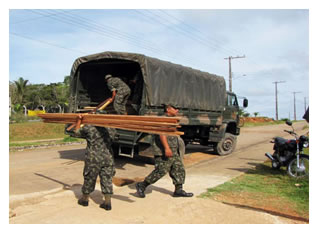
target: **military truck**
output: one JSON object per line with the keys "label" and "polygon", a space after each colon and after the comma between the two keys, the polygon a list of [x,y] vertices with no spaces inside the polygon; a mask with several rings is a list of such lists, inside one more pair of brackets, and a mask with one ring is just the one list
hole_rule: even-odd
{"label": "military truck", "polygon": [[[182,138],[186,144],[191,142],[213,147],[215,154],[226,155],[232,153],[236,147],[237,137],[240,133],[238,113],[239,109],[238,100],[236,94],[226,91],[225,81],[223,77],[157,59],[140,54],[117,52],[104,52],[77,58],[72,66],[71,75],[69,111],[74,113],[85,112],[96,106],[112,95],[103,79],[107,73],[121,78],[131,87],[131,93],[126,108],[129,115],[164,115],[164,104],[170,104],[179,109],[180,121],[181,126],[180,131],[184,132]],[[117,128],[113,138],[113,151],[118,155],[134,157],[135,155],[148,156],[152,139],[151,134],[118,129]],[[103,111],[110,114],[115,113],[111,104]],[[243,99],[243,106],[247,108],[248,100]]]}

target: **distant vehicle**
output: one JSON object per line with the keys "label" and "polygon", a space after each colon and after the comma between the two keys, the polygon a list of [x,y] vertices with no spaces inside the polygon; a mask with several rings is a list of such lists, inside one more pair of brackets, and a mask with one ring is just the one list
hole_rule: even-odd
{"label": "distant vehicle", "polygon": [[[153,58],[140,54],[113,52],[105,52],[78,58],[74,62],[71,72],[71,93],[69,105],[69,113],[87,112],[111,96],[104,80],[106,73],[121,78],[130,86],[132,92],[126,107],[129,115],[164,115],[163,104],[171,104],[180,110],[181,120],[181,126],[179,130],[184,132],[183,139],[185,143],[196,142],[206,146],[213,146],[216,154],[225,155],[232,153],[236,147],[237,137],[240,133],[239,120],[239,106],[236,94],[226,91],[225,81],[223,77]],[[150,134],[117,129],[113,141],[113,148],[117,154],[132,157],[136,154],[143,155],[149,149],[152,139]],[[113,106],[109,104],[104,113],[114,114]],[[249,101],[244,97],[243,107],[247,107]]]}

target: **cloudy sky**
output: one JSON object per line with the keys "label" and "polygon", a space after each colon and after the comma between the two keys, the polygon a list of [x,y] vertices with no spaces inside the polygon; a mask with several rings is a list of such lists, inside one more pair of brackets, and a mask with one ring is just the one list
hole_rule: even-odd
{"label": "cloudy sky", "polygon": [[309,9],[290,9],[286,10],[270,9],[250,10],[230,9],[224,10],[194,9],[176,10],[161,8],[140,10],[136,9],[124,10],[99,10],[50,8],[42,9],[20,9],[10,8],[9,13],[9,80],[13,81],[21,77],[33,84],[42,83],[46,84],[63,81],[64,76],[69,75],[72,64],[77,57],[105,51],[120,51],[138,53],[179,64],[222,76],[226,79],[226,86],[229,87],[228,57],[246,56],[243,58],[232,59],[232,68],[233,76],[232,89],[237,95],[246,97],[250,100],[247,112],[275,118],[275,81],[285,81],[278,84],[279,119],[284,118],[294,118],[294,91],[296,99],[296,111],[297,119],[301,119],[304,113],[305,105],[309,105]]}

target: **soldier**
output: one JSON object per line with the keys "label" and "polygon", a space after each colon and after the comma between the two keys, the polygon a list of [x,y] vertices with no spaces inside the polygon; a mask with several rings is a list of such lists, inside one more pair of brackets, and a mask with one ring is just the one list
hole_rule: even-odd
{"label": "soldier", "polygon": [[82,188],[82,197],[78,200],[78,204],[84,206],[88,206],[89,198],[89,194],[94,191],[97,178],[99,174],[100,180],[101,190],[104,196],[105,201],[100,205],[100,207],[107,210],[111,210],[111,196],[113,193],[112,177],[115,175],[115,171],[112,148],[111,147],[111,140],[109,132],[113,129],[100,127],[89,125],[85,125],[75,132],[75,137],[85,137],[87,142],[86,152],[85,157],[85,164],[83,172],[84,182]]}
{"label": "soldier", "polygon": [[139,70],[132,80],[129,81],[130,84],[133,84],[134,88],[134,90],[132,98],[132,104],[131,104],[134,110],[138,113],[140,108],[141,98],[142,95],[143,81],[141,70]]}
{"label": "soldier", "polygon": [[117,77],[113,77],[113,76],[109,74],[105,76],[105,78],[106,82],[109,89],[112,93],[112,98],[109,99],[110,103],[114,101],[114,108],[118,115],[119,114],[127,114],[125,106],[129,97],[131,93],[131,91],[128,85],[119,78]]}
{"label": "soldier", "polygon": [[[155,159],[155,169],[146,177],[144,181],[136,184],[137,193],[140,197],[145,198],[145,192],[147,186],[156,182],[157,181],[169,172],[169,174],[172,179],[175,186],[175,190],[173,194],[174,197],[192,197],[194,193],[188,193],[184,191],[182,186],[185,181],[185,171],[182,159],[184,152],[184,144],[182,149],[179,150],[179,146],[181,146],[181,142],[177,136],[155,135],[153,144]],[[167,116],[176,116],[179,110],[170,105],[165,107],[165,111]]]}

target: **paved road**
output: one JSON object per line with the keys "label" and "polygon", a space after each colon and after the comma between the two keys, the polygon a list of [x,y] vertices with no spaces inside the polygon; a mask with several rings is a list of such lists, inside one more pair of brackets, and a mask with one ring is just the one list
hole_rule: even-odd
{"label": "paved road", "polygon": [[[287,219],[265,213],[238,208],[213,201],[195,197],[178,199],[171,196],[173,188],[170,178],[167,176],[148,188],[146,199],[136,198],[134,184],[126,184],[121,187],[115,187],[115,193],[113,201],[113,209],[110,213],[100,209],[99,205],[102,201],[99,184],[91,197],[89,208],[79,207],[76,202],[79,196],[82,182],[82,175],[84,151],[84,145],[77,145],[10,153],[10,164],[9,181],[10,207],[16,215],[10,219],[10,223],[260,223],[293,223]],[[231,155],[223,157],[212,155],[212,149],[196,145],[189,145],[186,150],[185,162],[187,174],[185,189],[198,195],[207,189],[225,182],[266,160],[263,152],[272,151],[272,145],[268,142],[274,135],[287,136],[282,130],[289,127],[282,125],[271,126],[242,128],[236,151]],[[121,179],[127,183],[131,183],[144,177],[152,170],[153,166],[144,162],[126,158],[118,158],[116,162],[116,178]],[[295,128],[300,130],[307,124],[304,122],[294,123]],[[307,131],[299,131],[303,133]]]}

